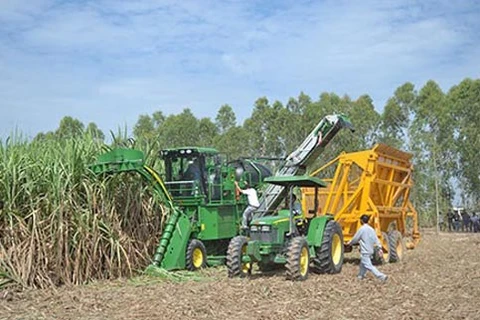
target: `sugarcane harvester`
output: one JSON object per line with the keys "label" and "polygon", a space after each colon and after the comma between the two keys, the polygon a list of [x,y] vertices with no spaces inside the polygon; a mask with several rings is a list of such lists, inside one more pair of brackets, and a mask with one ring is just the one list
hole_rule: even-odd
{"label": "sugarcane harvester", "polygon": [[248,181],[252,186],[260,187],[264,178],[271,175],[270,170],[260,162],[247,159],[239,159],[232,161],[227,161],[226,157],[213,148],[183,147],[179,148],[161,150],[159,155],[163,162],[164,172],[162,176],[145,164],[144,154],[140,150],[126,149],[115,149],[99,156],[96,163],[90,167],[96,174],[115,174],[127,172],[138,172],[153,188],[154,194],[165,206],[168,211],[168,218],[163,230],[158,246],[154,255],[152,265],[167,270],[184,269],[195,270],[209,265],[224,264],[227,247],[230,239],[238,234],[240,218],[247,201],[236,194],[234,181],[239,180]]}
{"label": "sugarcane harvester", "polygon": [[[292,280],[306,280],[312,263],[312,270],[324,273],[337,273],[341,271],[344,251],[343,236],[341,226],[329,215],[308,219],[306,215],[296,215],[293,209],[293,194],[295,188],[313,188],[317,190],[327,185],[319,179],[305,175],[307,170],[315,161],[334,136],[343,128],[348,128],[353,131],[353,127],[346,117],[339,115],[332,115],[324,118],[297,149],[288,156],[284,164],[274,176],[266,178],[265,182],[270,184],[266,189],[260,201],[260,205],[250,225],[249,236],[241,235],[234,237],[230,242],[227,254],[227,269],[230,277],[238,276],[242,277],[247,276],[251,273],[253,264],[257,263],[260,270],[267,270],[278,265],[284,265],[286,269],[286,278]],[[289,208],[277,210],[282,202],[288,198]],[[319,210],[317,201],[309,211],[315,212]]]}
{"label": "sugarcane harvester", "polygon": [[[194,270],[210,265],[224,264],[230,240],[240,233],[242,213],[247,204],[245,199],[236,193],[235,182],[239,181],[241,186],[245,180],[252,186],[261,189],[264,179],[272,175],[270,170],[260,162],[247,159],[229,161],[213,148],[184,147],[161,150],[159,155],[163,162],[164,171],[162,175],[146,165],[143,152],[131,149],[116,149],[99,156],[96,163],[91,166],[93,172],[100,174],[113,174],[125,172],[136,172],[153,185],[153,190],[169,211],[169,215],[153,258],[152,265],[167,270],[185,269]],[[310,163],[330,140],[341,128],[349,123],[344,116],[334,116],[324,117],[298,149],[290,155],[278,171],[279,175],[294,175],[304,172],[306,164]],[[268,188],[260,196],[261,208],[269,212],[285,193],[284,189]]]}

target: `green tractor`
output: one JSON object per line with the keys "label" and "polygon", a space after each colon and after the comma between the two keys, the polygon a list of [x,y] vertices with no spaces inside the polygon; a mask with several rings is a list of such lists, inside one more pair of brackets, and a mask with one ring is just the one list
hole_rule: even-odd
{"label": "green tractor", "polygon": [[[343,236],[341,226],[329,215],[309,218],[304,214],[297,215],[293,208],[293,199],[294,189],[298,187],[312,187],[318,192],[318,188],[325,187],[325,183],[318,178],[307,176],[273,176],[265,179],[265,182],[275,185],[284,187],[289,192],[285,200],[289,203],[287,208],[278,210],[275,215],[268,215],[254,219],[250,225],[250,238],[242,235],[234,237],[230,242],[227,253],[227,265],[229,277],[243,277],[251,275],[253,264],[257,263],[261,271],[270,270],[279,265],[285,266],[287,280],[306,280],[310,269],[315,272],[332,274],[341,272],[344,253]],[[314,202],[313,208],[308,209],[309,213],[314,215],[318,210],[318,202]]]}

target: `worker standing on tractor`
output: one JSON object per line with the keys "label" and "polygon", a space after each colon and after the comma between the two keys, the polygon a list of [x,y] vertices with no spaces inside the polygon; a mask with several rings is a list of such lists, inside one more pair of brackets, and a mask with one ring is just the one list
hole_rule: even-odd
{"label": "worker standing on tractor", "polygon": [[248,229],[248,226],[252,218],[252,216],[253,212],[259,208],[260,204],[258,198],[257,192],[254,188],[250,187],[248,182],[246,181],[244,182],[245,186],[245,189],[241,189],[239,186],[237,181],[235,181],[235,184],[237,191],[247,196],[248,205],[244,211],[243,213],[242,220],[242,229]]}
{"label": "worker standing on tractor", "polygon": [[388,276],[380,272],[372,263],[371,259],[374,253],[375,247],[382,247],[375,231],[368,223],[370,217],[364,214],[360,217],[360,221],[362,225],[355,234],[353,238],[347,243],[347,247],[353,245],[360,243],[360,251],[361,255],[360,268],[358,275],[358,279],[362,280],[365,278],[367,271],[373,272],[374,276],[384,282],[388,279]]}

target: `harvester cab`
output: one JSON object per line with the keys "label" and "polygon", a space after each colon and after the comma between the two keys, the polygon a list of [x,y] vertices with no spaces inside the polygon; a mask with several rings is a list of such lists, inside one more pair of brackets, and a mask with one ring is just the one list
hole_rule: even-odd
{"label": "harvester cab", "polygon": [[245,158],[229,161],[225,155],[212,148],[188,147],[165,149],[160,151],[160,156],[164,163],[164,181],[167,188],[172,196],[175,203],[181,205],[207,204],[210,203],[231,203],[235,202],[235,190],[234,181],[244,180],[249,182],[253,187],[261,187],[264,178],[272,175],[271,170],[261,163]]}
{"label": "harvester cab", "polygon": [[[261,271],[272,269],[279,265],[284,265],[286,269],[286,278],[292,280],[305,280],[310,269],[322,273],[337,273],[341,271],[343,260],[343,237],[340,225],[330,216],[325,216],[309,218],[304,215],[297,215],[293,207],[294,192],[296,188],[312,188],[316,190],[327,185],[318,178],[303,175],[301,176],[275,176],[267,178],[265,182],[282,187],[287,190],[288,208],[278,209],[275,214],[254,219],[250,226],[250,238],[240,235],[231,240],[227,254],[227,265],[229,276],[237,276],[244,277],[251,273],[253,264],[257,263]],[[319,210],[317,201],[307,210],[315,212]]]}
{"label": "harvester cab", "polygon": [[212,182],[219,179],[214,177],[215,174],[219,175],[221,168],[221,155],[214,149],[207,148],[185,147],[187,148],[165,149],[160,151],[160,156],[164,163],[164,167],[165,173],[164,180],[168,190],[175,200],[182,200],[189,199],[192,201],[198,200],[202,202],[209,196],[208,182]]}

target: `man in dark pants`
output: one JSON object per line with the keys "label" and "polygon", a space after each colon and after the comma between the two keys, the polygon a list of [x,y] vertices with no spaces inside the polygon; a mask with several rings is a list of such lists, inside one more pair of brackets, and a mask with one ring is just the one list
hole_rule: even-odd
{"label": "man in dark pants", "polygon": [[451,232],[453,231],[454,225],[453,226],[454,220],[454,215],[452,211],[448,211],[447,216],[448,231]]}
{"label": "man in dark pants", "polygon": [[477,233],[478,232],[480,231],[480,223],[479,218],[476,213],[473,213],[471,220],[471,222],[473,226],[473,232]]}
{"label": "man in dark pants", "polygon": [[245,186],[245,189],[241,189],[238,184],[236,180],[235,185],[238,192],[243,194],[247,196],[248,205],[245,209],[242,216],[242,229],[248,229],[248,226],[252,218],[252,214],[259,208],[260,204],[258,198],[257,192],[254,188],[250,187],[247,181],[244,182]]}
{"label": "man in dark pants", "polygon": [[470,214],[469,216],[468,212],[464,211],[462,214],[462,223],[463,221],[462,227],[462,231],[465,232],[469,232],[470,230]]}

